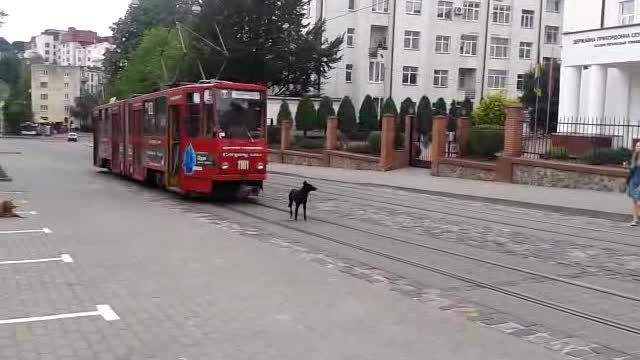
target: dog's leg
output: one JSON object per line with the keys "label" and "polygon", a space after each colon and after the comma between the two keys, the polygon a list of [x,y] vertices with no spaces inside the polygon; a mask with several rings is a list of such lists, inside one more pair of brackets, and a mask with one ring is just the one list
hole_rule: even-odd
{"label": "dog's leg", "polygon": [[307,217],[306,212],[307,203],[306,201],[302,203],[303,207],[303,211],[304,221],[307,221]]}
{"label": "dog's leg", "polygon": [[299,208],[301,204],[302,203],[296,203],[295,210],[295,221],[299,220],[298,219],[298,214]]}
{"label": "dog's leg", "polygon": [[293,218],[293,211],[292,207],[293,201],[293,192],[290,192],[289,195],[289,202],[288,206],[290,210],[290,219]]}

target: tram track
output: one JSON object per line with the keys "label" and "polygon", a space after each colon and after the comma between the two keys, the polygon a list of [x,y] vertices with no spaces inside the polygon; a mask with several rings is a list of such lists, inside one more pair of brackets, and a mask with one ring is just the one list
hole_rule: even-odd
{"label": "tram track", "polygon": [[[585,234],[578,234],[541,227],[527,225],[493,219],[488,219],[477,216],[463,214],[415,206],[404,203],[399,203],[398,200],[380,194],[376,194],[375,198],[355,196],[353,192],[349,194],[343,192],[327,191],[324,187],[321,193],[337,196],[344,197],[367,202],[376,203],[431,213],[479,221],[492,224],[497,224],[524,229],[574,237],[636,248],[640,248],[640,243],[633,243],[592,236]],[[577,230],[592,231],[598,233],[638,238],[640,234],[635,234],[610,230],[544,220],[538,219],[534,220],[512,215],[480,210],[457,207],[446,204],[438,204],[438,207],[443,207],[458,211],[471,212],[497,217],[501,217],[525,222],[577,229]],[[291,188],[294,184],[269,180],[268,184],[276,186]],[[341,189],[343,191],[355,191],[359,190],[350,187]],[[340,188],[329,183],[321,183],[324,185],[340,189]],[[387,200],[395,200],[394,202]]]}
{"label": "tram track", "polygon": [[[284,223],[276,223],[278,227],[323,240],[362,252],[373,255],[437,274],[485,289],[494,292],[593,322],[640,336],[640,327],[625,323],[589,312],[581,310],[519,291],[513,290],[438,267],[428,265],[383,251],[376,250],[370,247],[360,245]],[[468,255],[426,245],[368,230],[361,229],[348,225],[313,217],[313,220],[355,231],[391,240],[405,244],[454,256],[518,272],[536,276],[549,280],[559,282],[640,303],[640,298],[613,290],[555,276],[537,272]],[[272,219],[248,211],[237,205],[224,205],[223,208],[230,211],[252,219],[273,224]],[[252,204],[280,212],[288,213],[288,211],[258,202]]]}

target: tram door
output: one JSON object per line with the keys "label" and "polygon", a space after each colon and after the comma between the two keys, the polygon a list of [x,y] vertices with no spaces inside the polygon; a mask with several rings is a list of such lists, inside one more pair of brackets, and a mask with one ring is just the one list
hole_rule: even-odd
{"label": "tram door", "polygon": [[123,128],[121,122],[121,115],[119,109],[115,109],[112,113],[112,165],[111,171],[117,174],[121,174],[121,149],[123,144],[121,139],[122,133]]}
{"label": "tram door", "polygon": [[180,187],[180,175],[182,166],[181,165],[182,156],[180,148],[181,130],[180,107],[175,105],[169,106],[169,160],[169,169],[168,186],[173,187]]}

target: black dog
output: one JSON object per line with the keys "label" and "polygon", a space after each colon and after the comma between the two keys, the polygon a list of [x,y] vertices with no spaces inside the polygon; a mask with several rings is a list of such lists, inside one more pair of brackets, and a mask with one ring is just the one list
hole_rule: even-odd
{"label": "black dog", "polygon": [[308,199],[309,193],[318,189],[304,180],[302,188],[298,190],[292,189],[289,194],[289,201],[290,217],[293,218],[293,211],[292,206],[295,201],[295,219],[297,222],[298,216],[298,211],[301,203],[303,207],[303,212],[304,220],[307,221],[306,211],[306,207]]}

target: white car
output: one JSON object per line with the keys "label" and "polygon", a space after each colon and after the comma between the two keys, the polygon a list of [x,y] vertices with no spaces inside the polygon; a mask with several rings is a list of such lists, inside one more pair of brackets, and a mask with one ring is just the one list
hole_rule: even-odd
{"label": "white car", "polygon": [[76,142],[78,141],[78,137],[77,133],[69,132],[67,138],[68,142]]}

